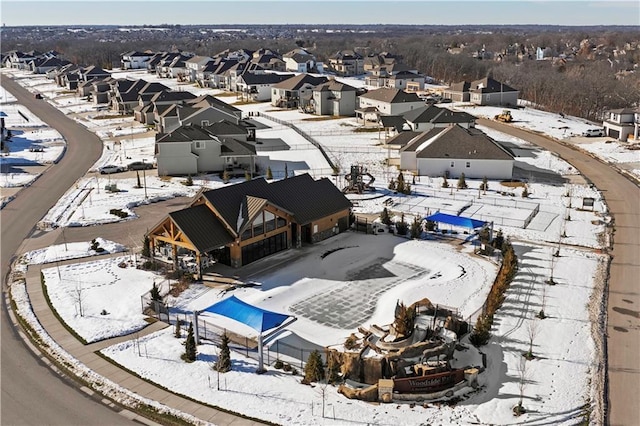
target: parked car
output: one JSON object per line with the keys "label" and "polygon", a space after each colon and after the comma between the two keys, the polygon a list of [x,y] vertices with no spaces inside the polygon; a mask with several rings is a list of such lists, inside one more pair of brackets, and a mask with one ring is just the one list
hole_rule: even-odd
{"label": "parked car", "polygon": [[39,93],[37,93],[34,95],[35,99],[43,99],[43,96]]}
{"label": "parked car", "polygon": [[595,128],[592,129],[588,129],[582,133],[583,138],[584,137],[600,137],[605,136],[604,131],[603,129]]}
{"label": "parked car", "polygon": [[131,162],[127,167],[127,170],[131,171],[132,170],[144,170],[153,169],[153,165],[154,164],[141,161]]}
{"label": "parked car", "polygon": [[127,169],[121,166],[111,165],[106,165],[98,169],[101,175],[102,174],[111,174],[116,173],[123,172]]}

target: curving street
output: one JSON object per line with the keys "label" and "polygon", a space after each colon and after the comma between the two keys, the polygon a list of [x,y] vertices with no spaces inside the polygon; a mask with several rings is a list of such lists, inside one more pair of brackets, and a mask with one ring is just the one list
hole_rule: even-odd
{"label": "curving street", "polygon": [[[76,384],[56,374],[27,348],[12,326],[4,302],[2,306],[1,343],[1,403],[0,420],[3,425],[130,425],[134,423],[101,403],[99,397],[93,398],[77,390]],[[1,250],[0,267],[3,279],[3,296],[6,291],[6,279],[11,259],[22,243],[33,231],[35,225],[77,179],[85,174],[102,153],[102,142],[98,137],[43,100],[38,100],[29,92],[11,79],[2,77],[2,85],[18,99],[20,103],[62,134],[67,142],[67,150],[63,158],[58,164],[47,169],[41,177],[29,187],[23,189],[1,212]]]}
{"label": "curving street", "polygon": [[[574,166],[602,192],[614,221],[615,229],[607,307],[608,383],[608,422],[613,425],[635,425],[640,415],[637,399],[640,389],[640,362],[637,354],[640,349],[640,294],[637,288],[640,271],[640,188],[611,168],[588,155],[542,136],[493,121],[480,119],[478,123],[526,140],[559,155]],[[113,425],[134,423],[93,398],[78,391],[75,385],[55,374],[25,346],[12,326],[4,303],[1,336],[1,423],[10,425]],[[1,252],[0,263],[3,279],[3,291],[12,255],[18,251],[26,237],[40,238],[39,234],[34,232],[34,226],[77,179],[85,174],[102,153],[102,142],[98,137],[43,100],[36,100],[31,93],[10,79],[3,78],[2,85],[16,97],[20,103],[62,134],[67,141],[67,152],[59,164],[51,167],[32,185],[24,189],[1,211]]]}
{"label": "curving street", "polygon": [[557,154],[577,169],[602,192],[614,221],[614,244],[610,253],[613,257],[610,269],[607,310],[608,402],[608,423],[612,425],[636,425],[640,416],[640,406],[637,402],[640,389],[640,296],[639,288],[640,266],[640,188],[607,165],[580,151],[549,139],[511,126],[480,118],[477,123],[528,141]]}

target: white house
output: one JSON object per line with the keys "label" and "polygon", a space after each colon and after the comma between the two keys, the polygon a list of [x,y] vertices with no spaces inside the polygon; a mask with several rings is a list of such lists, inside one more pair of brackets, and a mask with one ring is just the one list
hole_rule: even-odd
{"label": "white house", "polygon": [[240,76],[236,82],[236,87],[237,91],[247,95],[251,99],[255,101],[270,101],[272,92],[271,91],[272,86],[290,78],[294,76],[293,74],[263,74],[245,73]]}
{"label": "white house", "polygon": [[[360,111],[365,111],[369,108],[373,108],[377,109],[378,113],[384,115],[401,115],[414,109],[424,107],[424,101],[419,98],[415,93],[407,93],[399,89],[385,88],[373,90],[359,96],[358,101],[358,107]],[[356,110],[357,116],[359,111]]]}
{"label": "white house", "polygon": [[312,54],[301,48],[297,48],[283,55],[283,59],[285,64],[285,71],[293,71],[301,73],[316,73],[323,74],[323,65],[321,62],[317,62],[316,58]]}
{"label": "white house", "polygon": [[154,53],[134,51],[130,51],[121,55],[121,65],[122,69],[147,69],[147,62],[156,54]]}
{"label": "white house", "polygon": [[434,128],[420,134],[407,143],[400,151],[400,169],[412,171],[419,175],[436,177],[438,176],[459,177],[463,172],[467,178],[512,179],[514,159],[513,155],[481,131],[474,128],[466,129],[458,125],[454,125],[444,128]]}
{"label": "white house", "polygon": [[606,136],[617,139],[621,141],[626,141],[631,135],[635,141],[639,140],[638,127],[640,123],[640,112],[629,108],[611,110],[607,112],[607,117],[603,124],[604,129]]}
{"label": "white house", "polygon": [[447,127],[453,124],[457,124],[465,128],[475,127],[475,123],[476,117],[465,112],[453,111],[446,108],[441,108],[434,105],[430,105],[415,109],[404,114],[403,117],[412,131],[419,132],[423,132],[431,129],[435,127]]}

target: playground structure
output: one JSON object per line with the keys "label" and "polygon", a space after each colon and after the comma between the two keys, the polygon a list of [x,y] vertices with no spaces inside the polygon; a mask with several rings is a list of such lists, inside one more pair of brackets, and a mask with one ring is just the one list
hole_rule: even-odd
{"label": "playground structure", "polygon": [[[376,189],[372,185],[375,180],[375,178],[369,173],[365,167],[356,165],[352,165],[350,173],[346,174],[345,179],[347,182],[347,186],[342,189],[343,193],[354,193],[361,194],[366,191],[371,191]],[[369,178],[368,182],[363,181],[365,176]]]}

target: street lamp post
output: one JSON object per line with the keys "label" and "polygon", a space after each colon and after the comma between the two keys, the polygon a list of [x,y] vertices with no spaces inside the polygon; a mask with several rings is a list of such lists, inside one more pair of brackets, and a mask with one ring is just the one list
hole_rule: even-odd
{"label": "street lamp post", "polygon": [[149,198],[147,197],[146,178],[146,170],[145,159],[142,160],[143,164],[143,180],[145,199]]}

